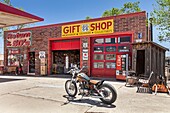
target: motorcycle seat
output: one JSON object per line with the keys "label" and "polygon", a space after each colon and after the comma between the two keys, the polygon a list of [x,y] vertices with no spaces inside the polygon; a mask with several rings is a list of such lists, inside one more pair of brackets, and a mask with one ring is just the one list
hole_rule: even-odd
{"label": "motorcycle seat", "polygon": [[89,82],[92,84],[96,84],[100,81],[94,80],[90,80]]}
{"label": "motorcycle seat", "polygon": [[91,84],[98,85],[96,86],[103,84],[104,80],[99,81],[95,80],[91,80],[89,81]]}

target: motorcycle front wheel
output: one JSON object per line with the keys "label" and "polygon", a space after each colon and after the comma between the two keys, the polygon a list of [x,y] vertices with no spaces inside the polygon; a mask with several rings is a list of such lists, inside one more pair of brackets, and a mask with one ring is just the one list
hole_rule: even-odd
{"label": "motorcycle front wheel", "polygon": [[99,99],[101,100],[101,101],[106,104],[111,104],[115,102],[117,98],[117,94],[116,90],[112,85],[108,84],[104,83],[106,84],[101,85],[99,89],[99,93],[100,91],[104,97]]}
{"label": "motorcycle front wheel", "polygon": [[75,97],[77,93],[77,88],[76,83],[71,81],[72,80],[67,80],[65,84],[65,89],[68,95],[72,97]]}

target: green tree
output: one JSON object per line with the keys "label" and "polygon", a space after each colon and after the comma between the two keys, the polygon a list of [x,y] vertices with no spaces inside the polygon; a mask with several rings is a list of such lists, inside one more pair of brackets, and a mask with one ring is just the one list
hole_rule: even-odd
{"label": "green tree", "polygon": [[119,8],[113,8],[110,10],[103,11],[105,12],[102,14],[102,17],[110,16],[114,16],[122,14],[125,14],[137,12],[141,11],[140,6],[139,8],[139,3],[141,2],[138,1],[133,3],[131,2],[125,3],[122,8],[118,9]]}
{"label": "green tree", "polygon": [[121,14],[121,10],[117,8],[113,8],[110,10],[106,10],[102,15],[102,17],[113,16],[115,16]]}
{"label": "green tree", "polygon": [[90,16],[88,16],[87,15],[86,20],[92,19]]}
{"label": "green tree", "polygon": [[153,11],[151,12],[151,16],[153,19],[153,24],[159,28],[157,28],[159,32],[159,33],[158,37],[160,41],[169,41],[170,43],[170,0],[156,0],[156,4],[153,5],[154,7]]}
{"label": "green tree", "polygon": [[125,14],[137,12],[141,11],[140,7],[139,9],[139,3],[141,2],[138,1],[133,3],[131,2],[125,3],[123,7],[120,9],[123,14]]}
{"label": "green tree", "polygon": [[11,3],[11,1],[9,0],[1,0],[0,2],[4,3],[8,5],[12,6]]}

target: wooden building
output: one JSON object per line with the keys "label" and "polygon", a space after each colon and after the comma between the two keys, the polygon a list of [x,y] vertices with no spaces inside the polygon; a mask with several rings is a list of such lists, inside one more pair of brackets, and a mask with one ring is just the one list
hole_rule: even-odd
{"label": "wooden building", "polygon": [[165,76],[165,53],[168,49],[156,43],[151,41],[146,41],[148,42],[133,43],[132,50],[132,70],[136,70],[134,71],[138,74],[150,75],[151,71],[153,71],[155,76],[161,75]]}

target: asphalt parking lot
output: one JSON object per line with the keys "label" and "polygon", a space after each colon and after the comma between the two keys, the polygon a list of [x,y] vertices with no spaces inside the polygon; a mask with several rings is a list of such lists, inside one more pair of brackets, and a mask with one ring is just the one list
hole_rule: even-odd
{"label": "asphalt parking lot", "polygon": [[82,100],[80,96],[78,96],[75,98],[71,98],[67,96],[63,86],[65,82],[68,78],[45,77],[35,77],[13,76],[9,76],[1,75],[0,78],[0,113],[169,113],[170,101],[170,95],[163,93],[158,93],[157,95],[145,93],[136,93],[136,87],[125,87],[125,82],[119,81],[105,81],[111,84],[116,88],[118,95],[116,102],[111,105],[107,105],[102,103],[99,99],[96,99],[88,97],[84,97]]}

